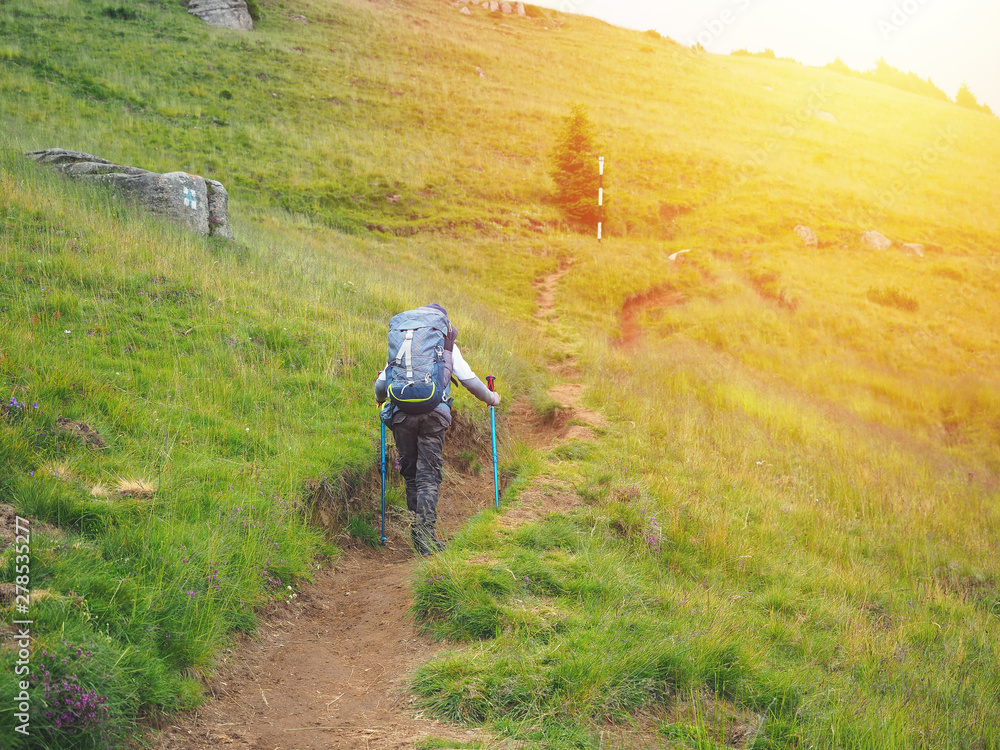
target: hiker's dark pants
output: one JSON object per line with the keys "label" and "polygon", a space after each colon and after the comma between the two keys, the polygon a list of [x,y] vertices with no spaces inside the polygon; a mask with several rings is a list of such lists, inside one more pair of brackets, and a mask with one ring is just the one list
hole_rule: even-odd
{"label": "hiker's dark pants", "polygon": [[443,448],[449,421],[445,415],[436,410],[427,414],[413,415],[396,413],[391,428],[399,456],[400,472],[405,481],[407,509],[414,515],[413,535],[415,539],[433,540],[437,514],[438,490],[442,480]]}

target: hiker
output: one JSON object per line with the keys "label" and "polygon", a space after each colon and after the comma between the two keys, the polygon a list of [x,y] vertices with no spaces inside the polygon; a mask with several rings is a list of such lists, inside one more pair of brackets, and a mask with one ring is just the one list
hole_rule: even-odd
{"label": "hiker", "polygon": [[443,449],[446,431],[452,422],[450,384],[456,380],[478,399],[494,407],[500,403],[500,394],[489,390],[468,365],[454,342],[458,331],[448,318],[446,309],[436,303],[395,315],[390,323],[387,366],[379,373],[374,385],[375,396],[381,406],[381,420],[391,429],[399,456],[399,470],[405,481],[407,509],[413,514],[411,534],[415,550],[423,556],[443,549],[444,544],[435,537],[439,485],[442,480]]}

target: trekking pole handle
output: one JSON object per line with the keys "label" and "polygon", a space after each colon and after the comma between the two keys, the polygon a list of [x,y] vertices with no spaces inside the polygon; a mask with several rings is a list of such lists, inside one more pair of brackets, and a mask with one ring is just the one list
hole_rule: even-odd
{"label": "trekking pole handle", "polygon": [[495,376],[491,375],[487,375],[487,382],[488,388],[491,392],[495,390],[494,388]]}

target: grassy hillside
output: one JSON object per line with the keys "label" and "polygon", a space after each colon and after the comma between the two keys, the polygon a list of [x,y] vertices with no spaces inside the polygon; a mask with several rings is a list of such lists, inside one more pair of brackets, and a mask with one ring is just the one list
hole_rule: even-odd
{"label": "grassy hillside", "polygon": [[[33,667],[51,662],[51,681],[71,675],[87,706],[62,727],[37,715],[33,741],[60,748],[115,742],[141,717],[193,704],[228,631],[253,629],[252,609],[285,592],[330,547],[309,523],[308,483],[371,468],[378,429],[369,395],[388,315],[433,296],[451,309],[476,369],[495,372],[506,395],[544,405],[545,364],[573,361],[588,385],[590,403],[613,419],[595,443],[569,443],[544,456],[505,445],[509,504],[526,485],[570,489],[585,501],[579,510],[510,532],[491,513],[475,520],[446,554],[426,564],[416,584],[416,614],[430,629],[461,644],[421,670],[414,684],[434,712],[549,747],[598,747],[602,725],[634,721],[658,730],[666,747],[1000,747],[998,701],[1000,390],[997,373],[1000,122],[986,115],[829,71],[758,58],[711,56],[585,18],[529,7],[530,19],[460,11],[447,2],[259,1],[262,18],[250,34],[211,29],[172,1],[6,0],[0,4],[0,326],[2,500],[41,524],[31,548]],[[110,194],[67,183],[21,158],[24,151],[56,145],[159,171],[185,170],[221,180],[229,189],[236,244],[197,239],[142,215]],[[565,113],[585,101],[608,161],[606,241],[569,232],[552,203],[547,160]],[[552,319],[536,324],[534,281],[566,263]],[[864,247],[866,229],[925,246],[924,257]],[[55,426],[60,417],[87,422],[108,445],[99,451]],[[816,229],[820,247],[807,249],[791,230],[800,223]],[[0,731],[16,740],[12,711],[0,707]],[[0,706],[13,706],[16,683],[3,679]],[[13,582],[18,561],[9,549],[1,562]],[[35,685],[34,708],[43,711],[45,684]]]}

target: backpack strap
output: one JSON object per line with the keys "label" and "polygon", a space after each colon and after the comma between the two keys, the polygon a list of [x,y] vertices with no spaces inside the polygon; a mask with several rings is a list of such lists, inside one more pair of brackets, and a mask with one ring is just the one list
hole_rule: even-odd
{"label": "backpack strap", "polygon": [[412,354],[411,354],[413,334],[413,329],[407,331],[404,339],[394,360],[395,364],[398,366],[405,356],[407,372],[407,378],[411,380],[413,376],[412,365]]}

